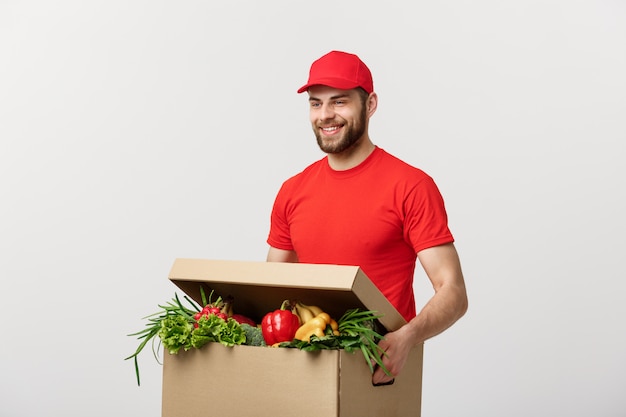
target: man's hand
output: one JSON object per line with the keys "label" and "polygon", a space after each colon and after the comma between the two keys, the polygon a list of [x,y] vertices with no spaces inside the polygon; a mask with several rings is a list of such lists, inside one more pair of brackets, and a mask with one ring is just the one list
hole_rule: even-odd
{"label": "man's hand", "polygon": [[379,347],[387,353],[382,356],[382,361],[386,368],[392,375],[387,375],[381,367],[377,367],[372,377],[372,383],[375,385],[383,385],[390,382],[401,372],[405,365],[411,350],[414,345],[413,338],[409,333],[410,328],[406,325],[396,331],[385,334],[385,339],[379,342]]}

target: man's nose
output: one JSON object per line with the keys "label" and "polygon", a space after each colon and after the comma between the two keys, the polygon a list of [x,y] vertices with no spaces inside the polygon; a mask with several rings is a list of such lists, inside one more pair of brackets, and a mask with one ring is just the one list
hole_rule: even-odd
{"label": "man's nose", "polygon": [[320,116],[321,120],[324,120],[333,119],[335,114],[333,107],[327,104],[323,104],[320,112]]}

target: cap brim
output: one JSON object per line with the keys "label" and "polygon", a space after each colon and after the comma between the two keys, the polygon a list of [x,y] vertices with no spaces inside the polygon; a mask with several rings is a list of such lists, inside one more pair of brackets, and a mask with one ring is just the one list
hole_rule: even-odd
{"label": "cap brim", "polygon": [[306,84],[298,89],[296,93],[301,93],[308,90],[311,87],[317,85],[322,85],[327,86],[333,88],[344,90],[348,90],[353,89],[359,87],[359,85],[347,80],[334,78],[327,78],[325,79],[319,79],[312,81],[310,81]]}
{"label": "cap brim", "polygon": [[309,84],[307,84],[303,86],[297,90],[298,95],[299,94],[304,92],[308,90],[308,89],[311,85]]}

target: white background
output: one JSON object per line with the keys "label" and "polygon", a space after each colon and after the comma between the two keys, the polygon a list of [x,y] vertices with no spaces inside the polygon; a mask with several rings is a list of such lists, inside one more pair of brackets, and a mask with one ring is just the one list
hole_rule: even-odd
{"label": "white background", "polygon": [[[380,102],[370,127],[374,143],[434,176],[444,195],[468,285],[471,309],[453,328],[425,344],[423,416],[599,416],[626,416],[626,295],[625,246],[626,4],[622,1],[454,1],[440,2],[319,1],[22,1],[0,0],[0,309],[0,417],[43,416],[160,416],[161,368],[148,349],[140,357],[143,385],[137,388],[132,362],[122,360],[136,349],[137,340],[126,335],[143,327],[143,318],[178,290],[166,277],[176,257],[264,261],[271,203],[282,181],[322,156],[309,129],[306,97],[294,91],[305,82],[311,61],[334,48],[356,53],[371,67]],[[418,270],[415,286],[421,306],[432,293],[426,278]],[[221,391],[218,376],[207,380],[207,390]]]}

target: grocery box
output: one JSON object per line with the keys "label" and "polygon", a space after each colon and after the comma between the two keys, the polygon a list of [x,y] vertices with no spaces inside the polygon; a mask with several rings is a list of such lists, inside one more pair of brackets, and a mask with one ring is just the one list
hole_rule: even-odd
{"label": "grocery box", "polygon": [[[343,350],[303,351],[297,349],[247,346],[226,347],[218,343],[210,343],[200,349],[182,350],[174,356],[164,352],[163,378],[162,417],[203,417],[211,415],[241,417],[274,417],[278,415],[305,417],[389,417],[420,416],[423,348],[422,343],[413,349],[403,371],[391,385],[373,386],[369,368],[361,352],[350,353]],[[407,323],[358,266],[195,259],[176,259],[168,278],[188,296],[201,304],[200,287],[208,294],[234,297],[234,311],[260,321],[265,314],[278,308],[285,299],[296,299],[310,305],[317,305],[337,319],[349,309],[358,308],[376,311],[381,314],[380,324],[390,332]]]}

